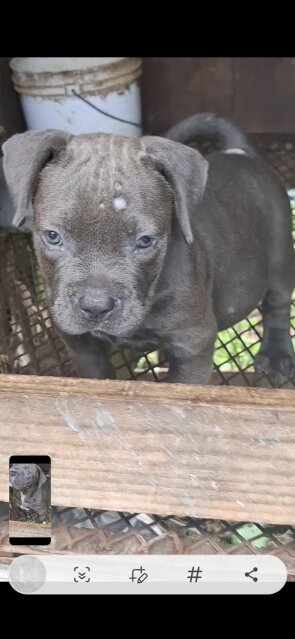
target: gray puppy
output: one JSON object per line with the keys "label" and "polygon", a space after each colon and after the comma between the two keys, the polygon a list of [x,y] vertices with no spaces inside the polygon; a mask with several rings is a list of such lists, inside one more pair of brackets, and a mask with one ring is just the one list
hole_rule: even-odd
{"label": "gray puppy", "polygon": [[[142,349],[162,347],[170,360],[169,381],[191,383],[207,383],[210,378],[215,339],[218,331],[244,318],[262,301],[264,336],[255,367],[268,374],[274,385],[295,374],[295,363],[289,328],[291,295],[295,280],[289,199],[273,172],[248,144],[243,134],[228,121],[213,115],[200,114],[176,127],[164,138],[148,136],[132,139],[103,134],[75,135],[53,130],[28,132],[14,136],[3,145],[5,177],[16,209],[14,224],[20,226],[34,207],[34,243],[53,319],[79,363],[81,376],[104,378],[115,376],[107,355],[106,342],[131,345]],[[205,158],[197,151],[185,145],[192,137],[200,134],[213,136],[223,144],[223,151]]]}
{"label": "gray puppy", "polygon": [[20,492],[20,498],[18,501],[18,508],[25,512],[34,511],[38,516],[38,521],[41,522],[46,518],[47,511],[50,504],[50,495],[49,482],[42,470],[37,464],[31,463],[16,463],[11,465],[9,472],[9,477],[10,485],[15,489]]}

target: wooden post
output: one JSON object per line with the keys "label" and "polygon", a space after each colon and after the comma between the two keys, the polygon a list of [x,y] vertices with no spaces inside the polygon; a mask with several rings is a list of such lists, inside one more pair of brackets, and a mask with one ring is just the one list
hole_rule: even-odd
{"label": "wooden post", "polygon": [[241,521],[252,521],[295,525],[295,391],[230,387],[153,384],[148,382],[104,381],[9,375],[0,375],[0,500],[8,501],[8,461],[11,454],[48,454],[52,460],[52,503],[56,505],[136,512],[145,512]]}

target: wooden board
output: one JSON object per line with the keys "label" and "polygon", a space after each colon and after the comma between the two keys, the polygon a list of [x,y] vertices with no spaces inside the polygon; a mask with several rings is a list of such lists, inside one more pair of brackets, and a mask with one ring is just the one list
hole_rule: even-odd
{"label": "wooden board", "polygon": [[8,501],[8,461],[11,454],[49,454],[52,460],[52,501],[54,505],[87,507],[101,509],[215,518],[237,521],[253,521],[295,525],[295,393],[290,390],[277,390],[160,384],[120,381],[105,381],[0,375],[0,500]]}
{"label": "wooden board", "polygon": [[9,523],[9,537],[20,537],[22,538],[27,537],[51,537],[51,524],[35,523],[31,522],[29,523],[11,520]]}
{"label": "wooden board", "polygon": [[145,57],[143,61],[143,73],[141,83],[144,133],[162,136],[168,128],[180,120],[202,111],[212,111],[229,118],[237,125],[249,133],[295,133],[294,111],[295,107],[295,76],[294,71],[295,57]]}

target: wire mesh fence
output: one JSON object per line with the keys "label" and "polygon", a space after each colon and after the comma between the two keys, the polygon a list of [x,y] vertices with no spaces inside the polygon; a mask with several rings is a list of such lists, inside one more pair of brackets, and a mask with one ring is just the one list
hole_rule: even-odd
{"label": "wire mesh fence", "polygon": [[[152,515],[102,512],[83,509],[53,508],[53,543],[50,551],[71,552],[156,552],[163,553],[192,552],[201,554],[216,553],[274,553],[281,557],[289,568],[290,579],[295,573],[295,528],[287,525],[282,527],[247,522],[238,524],[232,522],[186,519],[180,520],[172,515],[160,517]],[[78,372],[52,322],[46,302],[44,289],[34,254],[31,237],[22,233],[9,233],[0,229],[0,373],[63,376],[78,376]],[[254,372],[253,359],[259,349],[262,332],[261,312],[257,308],[249,317],[233,327],[219,333],[215,347],[212,383],[234,385],[271,386],[266,376]],[[260,152],[273,167],[290,195],[290,203],[293,210],[294,242],[295,235],[295,139],[284,136],[254,136],[253,141]],[[162,351],[141,353],[125,349],[112,351],[112,359],[119,379],[163,381],[167,373],[168,364]],[[1,557],[9,557],[7,517],[0,521],[0,549],[6,548]],[[295,339],[295,297],[291,309],[291,331],[293,343]],[[283,387],[294,388],[294,380],[282,382]],[[201,148],[206,154],[211,148],[209,143]]]}
{"label": "wire mesh fence", "polygon": [[[122,512],[96,511],[86,509],[54,508],[52,522],[52,540],[50,546],[30,547],[21,547],[21,553],[32,554],[32,550],[39,553],[76,554],[188,554],[208,555],[221,554],[245,554],[249,555],[270,554],[280,558],[286,564],[289,580],[295,581],[295,528],[291,526],[262,525],[258,523],[242,523],[188,518],[182,519],[172,516],[161,516],[142,514],[130,514]],[[20,554],[17,548],[9,547],[7,521],[0,517],[0,564],[10,563],[14,557]]]}
{"label": "wire mesh fence", "polygon": [[[77,376],[78,372],[52,322],[46,302],[44,289],[34,255],[31,237],[18,233],[14,234],[0,231],[0,373],[63,376]],[[260,312],[257,308],[249,317],[219,334],[215,344],[213,383],[224,384],[271,386],[264,374],[254,374],[254,358],[259,349],[262,333],[262,322]],[[164,381],[168,370],[168,364],[162,351],[140,353],[129,349],[113,349],[112,358],[119,379],[149,379],[153,381]],[[293,341],[295,338],[295,298],[291,310],[291,330]],[[294,382],[285,380],[281,386],[293,386]]]}

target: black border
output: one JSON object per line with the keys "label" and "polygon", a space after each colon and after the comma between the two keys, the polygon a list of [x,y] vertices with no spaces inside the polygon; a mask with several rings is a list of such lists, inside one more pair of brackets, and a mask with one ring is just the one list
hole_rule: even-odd
{"label": "black border", "polygon": [[51,536],[49,537],[9,537],[9,543],[12,545],[49,545],[51,542]]}
{"label": "black border", "polygon": [[9,459],[9,464],[16,463],[34,463],[39,464],[37,463],[51,464],[51,459],[49,456],[45,455],[11,455]]}

